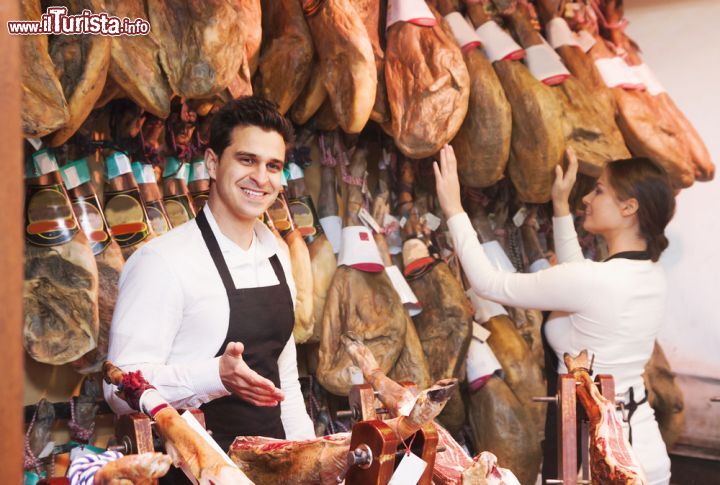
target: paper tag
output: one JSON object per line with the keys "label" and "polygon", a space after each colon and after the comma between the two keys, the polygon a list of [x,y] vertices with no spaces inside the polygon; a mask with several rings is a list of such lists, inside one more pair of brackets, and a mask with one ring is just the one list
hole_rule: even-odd
{"label": "paper tag", "polygon": [[537,79],[548,85],[556,85],[561,83],[571,75],[562,62],[560,58],[550,45],[543,43],[531,46],[525,49],[526,55],[525,62],[533,76]]}
{"label": "paper tag", "polygon": [[49,441],[44,447],[38,455],[37,457],[38,459],[42,459],[48,457],[52,452],[54,450],[55,444],[53,441]]}
{"label": "paper tag", "polygon": [[399,224],[400,228],[404,228],[407,222],[407,217],[405,216],[401,216],[403,217],[399,220]]}
{"label": "paper tag", "polygon": [[187,163],[182,163],[174,176],[174,178],[178,179],[183,180],[187,183],[189,175],[189,171],[190,167]]}
{"label": "paper tag", "polygon": [[483,50],[490,61],[494,62],[505,59],[521,59],[524,55],[524,51],[513,39],[509,34],[493,21],[488,21],[475,30],[482,43]]}
{"label": "paper tag", "polygon": [[529,268],[528,268],[530,273],[534,273],[551,267],[550,263],[549,262],[546,258],[541,258],[537,260],[530,264]]}
{"label": "paper tag", "polygon": [[402,21],[412,23],[416,25],[431,27],[435,26],[437,21],[432,12],[427,5],[424,0],[389,0],[387,8],[386,29],[398,22]]}
{"label": "paper tag", "polygon": [[157,181],[155,172],[151,164],[144,164],[142,168],[143,180],[144,183],[156,183]]}
{"label": "paper tag", "polygon": [[526,219],[527,217],[527,211],[526,207],[521,207],[513,217],[512,220],[516,227],[521,227]]}
{"label": "paper tag", "polygon": [[636,66],[630,66],[630,68],[645,85],[649,94],[653,96],[666,92],[665,88],[663,86],[648,65],[644,63]]}
{"label": "paper tag", "polygon": [[575,34],[579,44],[582,49],[585,53],[589,52],[596,43],[597,42],[594,36],[590,32],[582,30]]}
{"label": "paper tag", "polygon": [[388,485],[404,485],[415,484],[419,481],[423,474],[427,465],[427,463],[412,452],[411,453],[402,455],[401,461],[389,481]]}
{"label": "paper tag", "polygon": [[555,49],[566,45],[580,47],[580,44],[564,18],[556,17],[546,24],[545,29],[547,39],[550,45]]}
{"label": "paper tag", "polygon": [[473,321],[473,330],[472,337],[483,343],[487,342],[487,341],[491,334],[491,332],[487,329],[478,323]]}
{"label": "paper tag", "polygon": [[398,219],[390,214],[386,214],[383,223],[383,227],[389,248],[389,252],[393,255],[399,254],[402,250],[402,243],[403,245],[402,237],[400,233],[400,225]]}
{"label": "paper tag", "polygon": [[363,207],[361,207],[358,212],[358,216],[364,224],[378,234],[383,232],[382,228],[367,210]]}
{"label": "paper tag", "polygon": [[93,455],[97,454],[89,448],[81,445],[71,449],[70,452],[70,460],[71,462],[78,458],[89,455]]}
{"label": "paper tag", "polygon": [[503,306],[497,303],[485,299],[476,294],[472,289],[468,289],[466,293],[472,304],[475,310],[474,319],[483,323],[488,321],[491,318],[498,315],[507,315],[507,312]]}
{"label": "paper tag", "polygon": [[618,57],[598,59],[594,62],[605,83],[609,87],[621,87],[627,90],[643,90],[645,86],[635,73],[622,58]]}
{"label": "paper tag", "polygon": [[342,221],[340,216],[328,216],[319,219],[319,221],[325,234],[332,246],[335,254],[339,253],[341,246]]}
{"label": "paper tag", "polygon": [[393,265],[385,268],[386,273],[394,287],[400,297],[401,301],[408,311],[411,317],[421,313],[422,307],[413,291],[397,266]]}
{"label": "paper tag", "polygon": [[470,23],[458,12],[450,12],[445,18],[456,40],[464,52],[465,51],[481,46],[482,42]]}
{"label": "paper tag", "polygon": [[517,271],[508,257],[501,245],[497,241],[493,240],[482,244],[485,251],[486,255],[494,267],[500,271],[515,272]]}
{"label": "paper tag", "polygon": [[303,170],[296,163],[292,162],[291,161],[288,165],[288,180],[294,180],[302,178],[304,178]]}
{"label": "paper tag", "polygon": [[432,231],[436,231],[439,227],[441,223],[441,219],[429,212],[422,216],[422,218],[426,226]]}

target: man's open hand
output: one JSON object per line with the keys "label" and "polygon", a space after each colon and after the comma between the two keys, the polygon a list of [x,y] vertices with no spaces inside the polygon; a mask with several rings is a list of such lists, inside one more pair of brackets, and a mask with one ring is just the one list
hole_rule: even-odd
{"label": "man's open hand", "polygon": [[240,398],[257,406],[277,406],[284,398],[284,393],[273,384],[273,382],[261,376],[247,365],[242,356],[245,346],[239,342],[229,342],[225,351],[220,358],[219,368],[221,380],[227,390]]}

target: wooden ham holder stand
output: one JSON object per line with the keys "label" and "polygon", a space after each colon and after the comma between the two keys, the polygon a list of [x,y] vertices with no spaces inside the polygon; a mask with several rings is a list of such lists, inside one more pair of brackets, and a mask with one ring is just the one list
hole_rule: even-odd
{"label": "wooden ham holder stand", "polygon": [[[543,483],[571,485],[591,484],[589,469],[589,451],[588,447],[589,435],[589,424],[583,408],[578,406],[576,391],[578,383],[572,374],[563,374],[558,377],[558,393],[554,396],[532,398],[537,402],[544,402],[557,405],[558,415],[557,423],[558,471],[560,476],[556,479],[548,479]],[[615,403],[615,389],[613,376],[605,374],[599,374],[594,380],[601,394],[612,403]],[[578,452],[577,448],[578,440],[577,433],[579,427],[581,431],[580,444],[581,448],[582,468],[581,478],[578,480]]]}
{"label": "wooden ham holder stand", "polygon": [[[379,405],[375,392],[369,384],[352,385],[348,398],[350,410],[337,412],[338,416],[350,416],[353,423],[345,480],[346,485],[384,485],[388,483],[394,472],[396,465],[406,450],[405,444],[401,442],[390,427],[381,420],[390,417],[388,411]],[[426,469],[418,483],[420,485],[431,485],[433,468],[437,451],[438,435],[435,427],[432,423],[428,423],[406,442],[410,445],[411,451],[427,463]],[[405,387],[414,389],[416,384],[409,382],[399,382]]]}
{"label": "wooden ham holder stand", "polygon": [[[152,430],[153,423],[150,417],[142,413],[136,412],[119,416],[116,422],[115,427],[114,444],[107,448],[126,454],[139,454],[156,451],[160,444],[159,439],[155,439]],[[206,426],[203,412],[195,408],[186,409],[196,418],[204,429]]]}

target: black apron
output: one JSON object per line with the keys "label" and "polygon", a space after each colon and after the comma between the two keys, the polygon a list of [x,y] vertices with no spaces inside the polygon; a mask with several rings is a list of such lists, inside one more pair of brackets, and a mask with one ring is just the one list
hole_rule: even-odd
{"label": "black apron", "polygon": [[[557,407],[553,405],[548,405],[546,413],[545,436],[542,445],[543,450],[542,483],[549,479],[555,479],[559,476],[557,448],[558,437],[557,420]],[[557,395],[557,381],[558,377],[557,368],[559,362],[555,353],[549,344],[544,332],[547,321],[551,312],[547,311],[543,313],[543,320],[541,331],[545,360],[545,372],[547,383],[547,396],[553,396]],[[635,260],[651,260],[648,251],[627,251],[618,253],[607,258],[603,262],[621,258]],[[578,454],[577,458],[578,470],[581,464],[580,447],[581,432],[578,420],[577,438],[578,440],[577,447]],[[635,408],[641,403],[635,403]]]}
{"label": "black apron", "polygon": [[[242,342],[245,348],[243,358],[250,368],[273,382],[280,389],[278,358],[291,336],[294,323],[294,312],[291,294],[277,253],[269,259],[279,283],[276,286],[236,289],[216,239],[207,221],[205,214],[201,211],[196,221],[226,290],[229,303],[229,318],[228,331],[224,341],[217,352],[216,357],[223,354],[229,342]],[[201,405],[207,427],[223,450],[227,450],[236,436],[261,436],[284,439],[285,435],[281,420],[280,404],[274,407],[260,407],[243,400],[233,394]]]}

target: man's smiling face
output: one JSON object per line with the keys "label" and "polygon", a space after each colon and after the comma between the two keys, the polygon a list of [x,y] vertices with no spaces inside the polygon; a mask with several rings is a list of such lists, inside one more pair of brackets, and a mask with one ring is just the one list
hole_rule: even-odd
{"label": "man's smiling face", "polygon": [[239,126],[232,130],[229,144],[219,158],[211,151],[206,159],[209,176],[214,180],[213,190],[217,192],[217,202],[223,205],[227,211],[242,220],[252,220],[262,215],[276,199],[282,187],[282,176],[286,147],[283,137],[280,133],[255,126]]}

